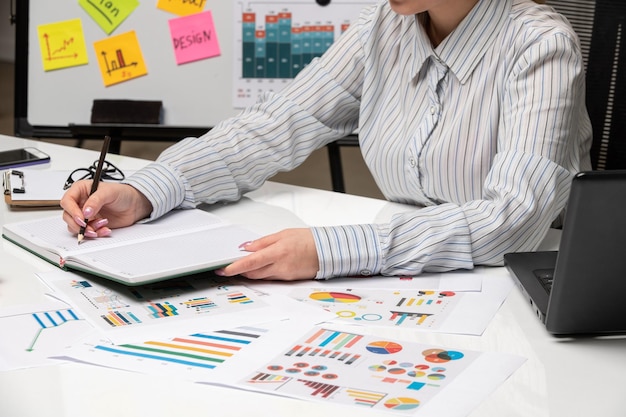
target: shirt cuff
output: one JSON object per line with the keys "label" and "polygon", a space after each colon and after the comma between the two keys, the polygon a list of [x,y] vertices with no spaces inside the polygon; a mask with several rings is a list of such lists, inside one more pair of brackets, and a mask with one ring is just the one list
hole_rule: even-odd
{"label": "shirt cuff", "polygon": [[325,279],[342,276],[354,276],[358,275],[365,276],[377,275],[380,271],[383,263],[382,254],[375,225],[353,225],[349,226],[317,227],[312,228],[319,260],[319,269],[315,279]]}
{"label": "shirt cuff", "polygon": [[147,220],[153,220],[162,216],[181,204],[185,197],[185,186],[177,176],[164,165],[157,163],[152,163],[144,168],[136,172],[123,182],[134,187],[146,197],[151,203],[153,208],[152,212]]}

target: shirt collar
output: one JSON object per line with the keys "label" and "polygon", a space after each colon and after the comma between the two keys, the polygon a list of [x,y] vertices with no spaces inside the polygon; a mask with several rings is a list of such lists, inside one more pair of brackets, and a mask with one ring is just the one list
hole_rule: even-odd
{"label": "shirt collar", "polygon": [[512,0],[480,0],[476,5],[453,32],[437,47],[433,49],[424,28],[415,18],[407,19],[417,29],[413,31],[415,35],[415,43],[413,67],[415,75],[419,71],[425,62],[432,56],[448,66],[462,84],[467,81],[489,47],[496,39],[511,11],[512,5]]}

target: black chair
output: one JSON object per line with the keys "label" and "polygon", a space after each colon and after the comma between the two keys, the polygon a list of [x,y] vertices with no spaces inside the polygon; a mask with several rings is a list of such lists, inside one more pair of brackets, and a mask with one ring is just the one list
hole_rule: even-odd
{"label": "black chair", "polygon": [[[626,169],[626,44],[624,40],[626,36],[626,0],[548,0],[547,3],[568,18],[580,38],[586,70],[586,102],[593,129],[593,141],[591,151],[592,167],[597,170],[612,169]],[[327,146],[330,166],[333,191],[345,192],[344,178],[341,160],[341,147],[350,146],[358,146],[358,136],[351,135]]]}

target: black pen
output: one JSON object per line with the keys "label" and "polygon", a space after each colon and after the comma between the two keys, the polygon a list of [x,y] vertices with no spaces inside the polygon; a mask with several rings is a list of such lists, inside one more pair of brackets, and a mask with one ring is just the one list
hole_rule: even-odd
{"label": "black pen", "polygon": [[[92,185],[90,193],[90,197],[94,193],[95,193],[99,185],[101,177],[102,170],[106,155],[107,154],[111,138],[109,136],[105,136],[97,166],[94,176]],[[78,245],[83,241],[85,232],[86,226],[81,226],[78,235]],[[88,221],[86,217],[84,221],[86,225]]]}

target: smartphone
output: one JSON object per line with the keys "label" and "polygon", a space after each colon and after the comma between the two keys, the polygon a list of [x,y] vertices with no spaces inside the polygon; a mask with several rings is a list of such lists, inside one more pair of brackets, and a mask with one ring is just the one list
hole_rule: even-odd
{"label": "smartphone", "polygon": [[45,163],[50,161],[50,156],[38,149],[31,147],[26,147],[24,148],[0,151],[0,169],[11,168]]}

